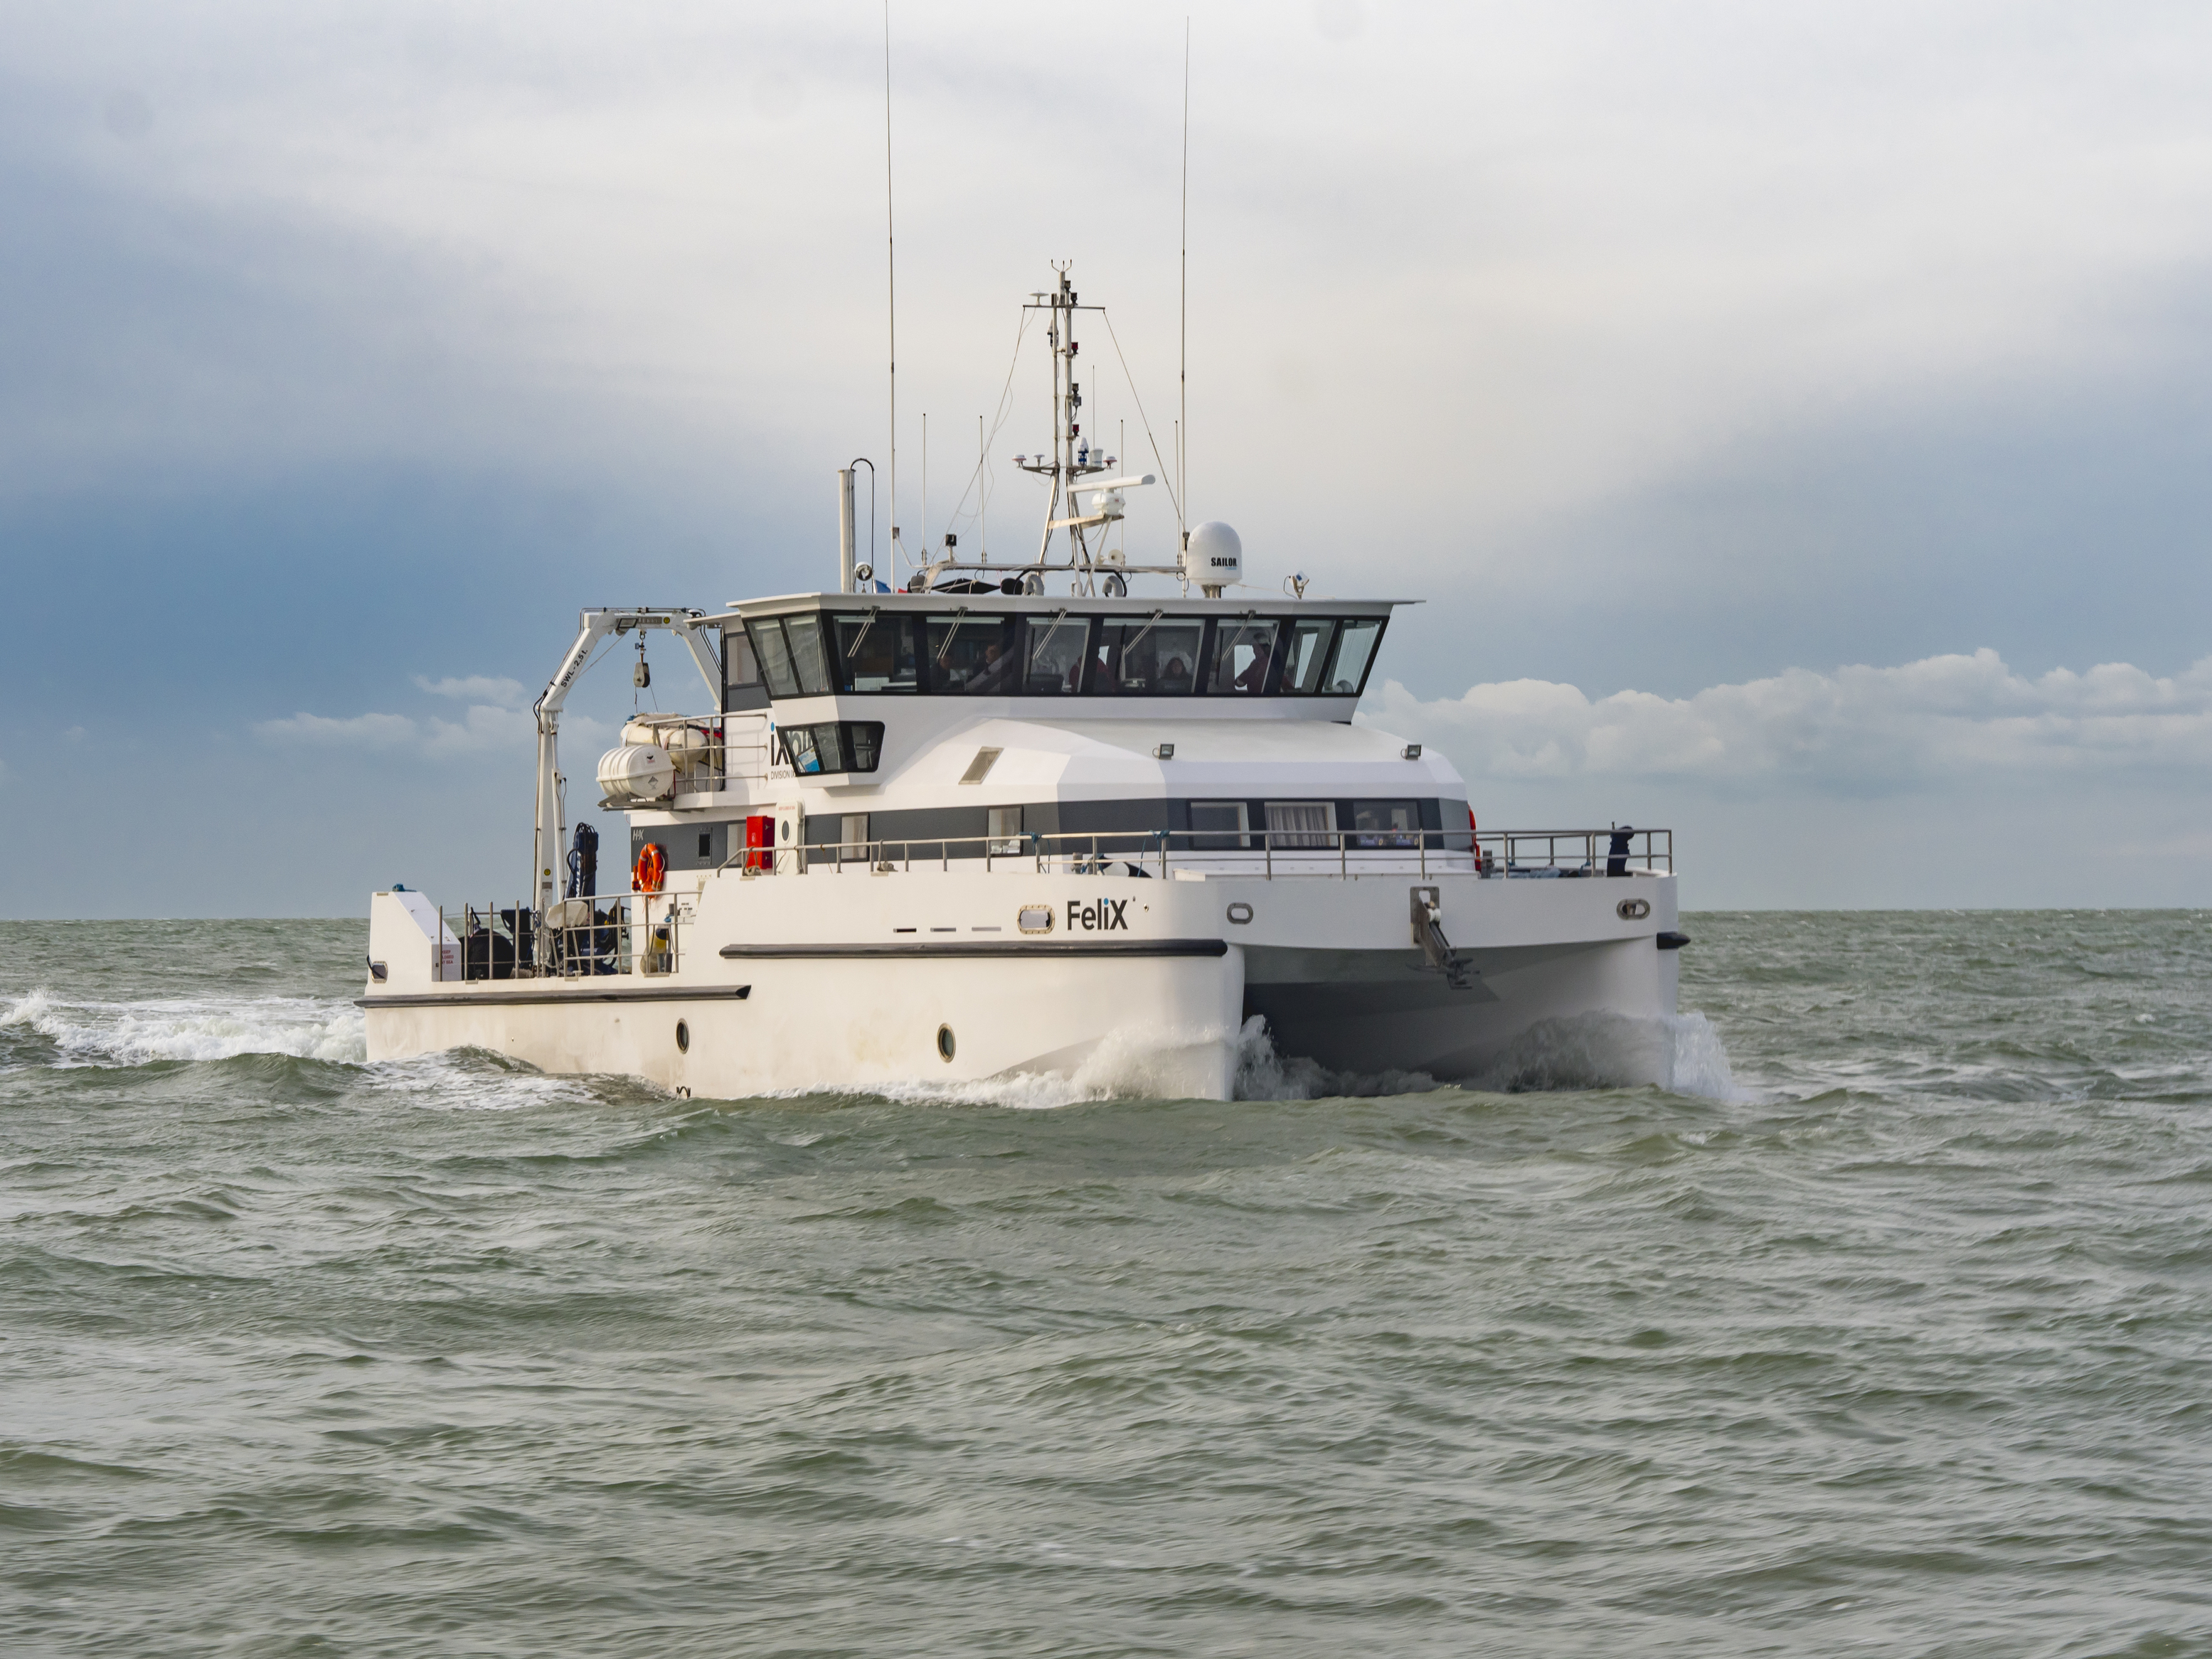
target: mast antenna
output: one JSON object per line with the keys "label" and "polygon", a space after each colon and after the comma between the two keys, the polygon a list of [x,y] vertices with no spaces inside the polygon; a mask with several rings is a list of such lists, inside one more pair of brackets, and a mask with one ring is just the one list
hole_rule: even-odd
{"label": "mast antenna", "polygon": [[887,301],[889,314],[889,403],[890,432],[889,453],[890,538],[895,571],[897,554],[902,550],[897,519],[896,442],[896,271],[892,155],[891,94],[891,53],[890,0],[884,0],[885,81],[885,135],[887,258]]}
{"label": "mast antenna", "polygon": [[[1189,502],[1187,474],[1188,229],[1191,22],[1187,13],[1182,137],[1179,332],[1179,410],[1176,480],[1179,509]],[[1188,527],[1178,512],[1182,544],[1188,546]]]}

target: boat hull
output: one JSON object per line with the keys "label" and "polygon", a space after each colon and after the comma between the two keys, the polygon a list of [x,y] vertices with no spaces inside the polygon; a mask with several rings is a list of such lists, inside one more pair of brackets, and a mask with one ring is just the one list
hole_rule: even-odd
{"label": "boat hull", "polygon": [[[388,972],[363,998],[372,1061],[473,1046],[554,1073],[624,1073],[696,1097],[963,1085],[1029,1073],[1066,1078],[1103,1092],[1224,1099],[1234,1092],[1247,1018],[1264,1017],[1275,1051],[1350,1074],[1421,1071],[1444,1081],[1494,1079],[1532,1030],[1593,1016],[1654,1024],[1675,1012],[1673,878],[1527,881],[1402,870],[1340,878],[1227,874],[1174,879],[999,869],[711,878],[675,900],[683,911],[675,969],[666,975],[453,982],[443,979],[419,919],[384,894],[372,908],[372,955]],[[1470,970],[1455,988],[1416,945],[1409,914],[1415,886],[1435,890],[1443,927]],[[1048,933],[1021,928],[1049,915]]]}

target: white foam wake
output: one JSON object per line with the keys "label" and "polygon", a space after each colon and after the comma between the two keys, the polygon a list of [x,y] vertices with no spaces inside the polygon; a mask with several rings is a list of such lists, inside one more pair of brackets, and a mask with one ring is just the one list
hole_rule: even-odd
{"label": "white foam wake", "polygon": [[[1025,1073],[963,1083],[917,1081],[872,1085],[865,1093],[901,1101],[1042,1110],[1110,1098],[1231,1098],[1255,1101],[1298,1101],[1329,1097],[1369,1097],[1433,1091],[1446,1085],[1425,1072],[1395,1069],[1370,1073],[1337,1073],[1308,1058],[1279,1054],[1263,1017],[1255,1015],[1232,1036],[1221,1029],[1182,1033],[1125,1028],[1109,1034],[1073,1074]],[[1558,1091],[1645,1086],[1721,1100],[1742,1099],[1718,1033],[1702,1013],[1643,1018],[1601,1012],[1543,1022],[1522,1034],[1478,1074],[1455,1085],[1491,1092]]]}
{"label": "white foam wake", "polygon": [[1703,1013],[1641,1018],[1612,1012],[1592,1012],[1540,1022],[1517,1037],[1465,1086],[1503,1092],[1646,1086],[1719,1100],[1742,1099],[1718,1032]]}
{"label": "white foam wake", "polygon": [[[1702,1013],[1640,1018],[1615,1013],[1593,1013],[1542,1022],[1518,1037],[1476,1075],[1458,1080],[1455,1086],[1492,1092],[1546,1091],[1644,1086],[1718,1099],[1741,1098],[1719,1034]],[[1247,1020],[1241,1036],[1236,1093],[1240,1099],[1304,1100],[1327,1097],[1373,1097],[1430,1091],[1445,1085],[1425,1072],[1389,1069],[1375,1073],[1336,1073],[1307,1058],[1279,1055],[1261,1018]]]}
{"label": "white foam wake", "polygon": [[1325,1067],[1308,1057],[1279,1055],[1263,1016],[1249,1017],[1240,1032],[1234,1097],[1248,1100],[1305,1100],[1326,1097],[1359,1097],[1430,1091],[1443,1085],[1427,1073],[1392,1068],[1374,1073],[1339,1073]]}
{"label": "white foam wake", "polygon": [[162,1000],[123,1004],[64,1001],[41,987],[15,1000],[0,1015],[0,1027],[27,1027],[54,1042],[62,1064],[141,1064],[167,1060],[215,1060],[250,1054],[268,1054],[356,1065],[366,1061],[365,1023],[358,1008],[315,999],[276,997],[207,1000]]}
{"label": "white foam wake", "polygon": [[1233,1031],[1218,1026],[1188,1032],[1126,1026],[1108,1033],[1073,1074],[1025,1073],[963,1083],[917,1082],[872,1085],[866,1093],[896,1100],[1042,1110],[1111,1098],[1291,1100],[1424,1091],[1441,1086],[1426,1073],[1394,1070],[1367,1076],[1333,1073],[1309,1059],[1278,1055],[1262,1017],[1255,1015]]}
{"label": "white foam wake", "polygon": [[1071,1074],[1024,1072],[975,1081],[891,1083],[870,1085],[865,1092],[887,1099],[1043,1110],[1111,1098],[1219,1098],[1228,1092],[1240,1065],[1240,1036],[1218,1026],[1188,1031],[1122,1026],[1107,1033]]}

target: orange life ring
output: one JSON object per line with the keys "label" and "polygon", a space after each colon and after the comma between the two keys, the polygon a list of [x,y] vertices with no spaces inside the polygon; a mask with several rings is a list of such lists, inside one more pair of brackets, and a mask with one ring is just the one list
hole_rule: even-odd
{"label": "orange life ring", "polygon": [[661,890],[665,874],[666,864],[665,850],[659,843],[647,842],[640,851],[633,870],[633,890],[654,894]]}

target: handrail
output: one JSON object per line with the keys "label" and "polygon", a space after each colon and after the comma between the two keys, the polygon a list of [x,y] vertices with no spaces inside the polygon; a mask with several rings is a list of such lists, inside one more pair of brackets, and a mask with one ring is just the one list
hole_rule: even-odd
{"label": "handrail", "polygon": [[[986,873],[1007,867],[1040,873],[1170,875],[1176,868],[1226,875],[1256,873],[1267,879],[1408,873],[1471,875],[1483,879],[1653,876],[1674,871],[1673,832],[1668,829],[1603,829],[1460,832],[1439,830],[1109,830],[828,842],[738,850],[710,873],[719,877],[744,862],[743,878],[860,866],[873,873],[912,872],[919,848],[923,865],[950,872],[957,847],[964,864],[979,859]],[[430,945],[432,981],[447,981],[442,939],[453,940],[462,980],[674,973],[680,960],[685,889],[672,887],[658,893],[614,893],[565,903],[589,902],[591,921],[548,927],[544,915],[520,903],[439,908],[440,935]]]}
{"label": "handrail", "polygon": [[592,921],[549,927],[545,915],[521,904],[440,907],[441,932],[458,942],[458,974],[447,972],[441,951],[432,945],[433,981],[579,977],[607,975],[666,975],[676,971],[680,957],[683,917],[680,891],[613,893],[559,902],[589,904]]}
{"label": "handrail", "polygon": [[734,851],[715,874],[748,862],[747,876],[826,870],[840,875],[854,866],[875,873],[911,873],[918,861],[948,872],[956,856],[989,872],[1007,866],[1038,874],[1069,864],[1079,872],[1104,873],[1115,865],[1167,877],[1177,866],[1228,873],[1246,864],[1267,878],[1329,875],[1340,879],[1382,868],[1469,873],[1488,878],[1672,873],[1674,866],[1671,830],[1612,829],[1465,833],[1444,830],[1139,830],[902,838],[884,837]]}
{"label": "handrail", "polygon": [[722,793],[738,782],[764,779],[774,763],[775,746],[766,711],[738,710],[719,714],[686,715],[648,712],[634,715],[625,723],[673,731],[680,728],[700,734],[705,740],[698,748],[671,752],[678,769],[666,796],[653,800],[626,803],[623,809],[665,807],[680,796]]}

